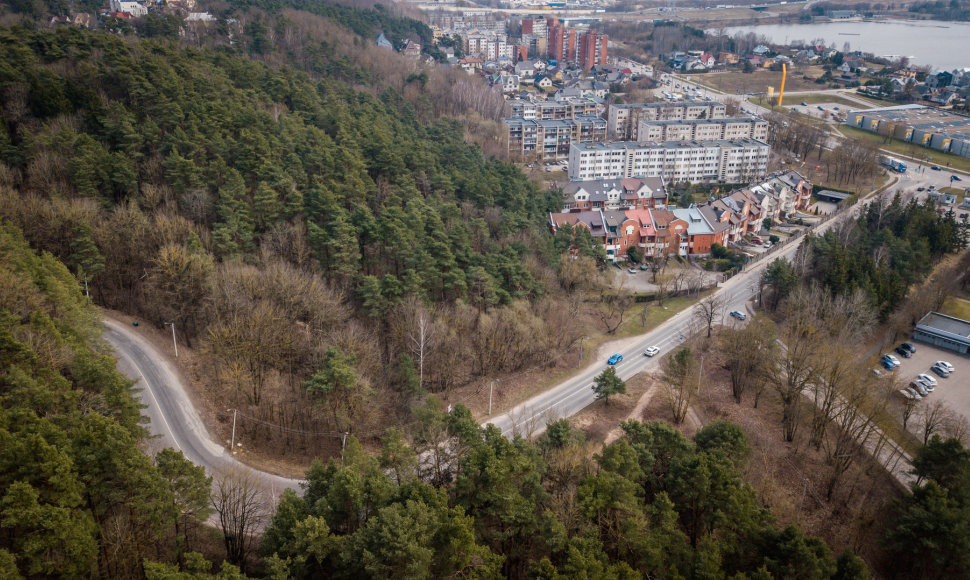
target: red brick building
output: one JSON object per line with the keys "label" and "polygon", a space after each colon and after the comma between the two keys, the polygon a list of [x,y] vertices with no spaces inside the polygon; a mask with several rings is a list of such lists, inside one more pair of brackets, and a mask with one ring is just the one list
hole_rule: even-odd
{"label": "red brick building", "polygon": [[608,35],[590,31],[583,34],[580,39],[578,63],[581,68],[585,70],[589,70],[594,66],[605,66],[607,62]]}

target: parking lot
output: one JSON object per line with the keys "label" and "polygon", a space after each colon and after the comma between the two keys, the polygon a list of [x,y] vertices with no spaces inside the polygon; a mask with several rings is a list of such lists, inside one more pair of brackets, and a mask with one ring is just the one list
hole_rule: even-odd
{"label": "parking lot", "polygon": [[[900,360],[900,367],[897,371],[898,377],[905,387],[917,374],[924,373],[934,377],[937,381],[937,387],[924,401],[944,400],[955,411],[960,413],[970,421],[970,360],[965,356],[952,351],[938,348],[920,342],[910,341],[916,348],[916,353],[909,359],[904,358],[892,351],[895,356]],[[955,371],[946,378],[941,377],[928,369],[938,360],[943,360],[950,363],[955,367]]]}

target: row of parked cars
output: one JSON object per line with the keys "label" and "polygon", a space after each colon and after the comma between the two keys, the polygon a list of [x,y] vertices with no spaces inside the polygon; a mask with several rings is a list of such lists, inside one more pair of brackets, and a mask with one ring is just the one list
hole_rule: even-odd
{"label": "row of parked cars", "polygon": [[[937,379],[927,373],[920,373],[911,381],[909,385],[899,391],[902,396],[910,400],[918,401],[932,393],[938,385]],[[929,370],[942,378],[947,378],[956,368],[947,361],[935,361]],[[892,354],[888,353],[883,355],[881,362],[884,368],[891,371],[896,370],[901,364],[898,358]],[[912,343],[904,342],[894,350],[903,358],[910,358],[916,350]]]}

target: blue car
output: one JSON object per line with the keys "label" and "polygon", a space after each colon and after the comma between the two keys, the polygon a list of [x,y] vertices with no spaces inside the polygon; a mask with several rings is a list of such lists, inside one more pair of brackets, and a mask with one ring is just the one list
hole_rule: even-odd
{"label": "blue car", "polygon": [[611,355],[611,357],[607,361],[609,365],[615,365],[619,363],[619,362],[623,360],[623,355],[618,353]]}

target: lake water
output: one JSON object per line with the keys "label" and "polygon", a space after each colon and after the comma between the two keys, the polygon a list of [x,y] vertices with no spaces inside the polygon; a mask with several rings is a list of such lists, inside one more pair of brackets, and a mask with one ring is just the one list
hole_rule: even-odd
{"label": "lake water", "polygon": [[808,24],[772,24],[743,27],[732,27],[724,29],[731,36],[738,32],[751,32],[768,37],[773,43],[787,44],[797,40],[808,41],[818,38],[823,38],[828,46],[841,50],[847,41],[853,50],[872,53],[878,56],[896,55],[909,57],[913,65],[931,65],[934,70],[970,67],[970,22],[917,21],[843,21]]}

